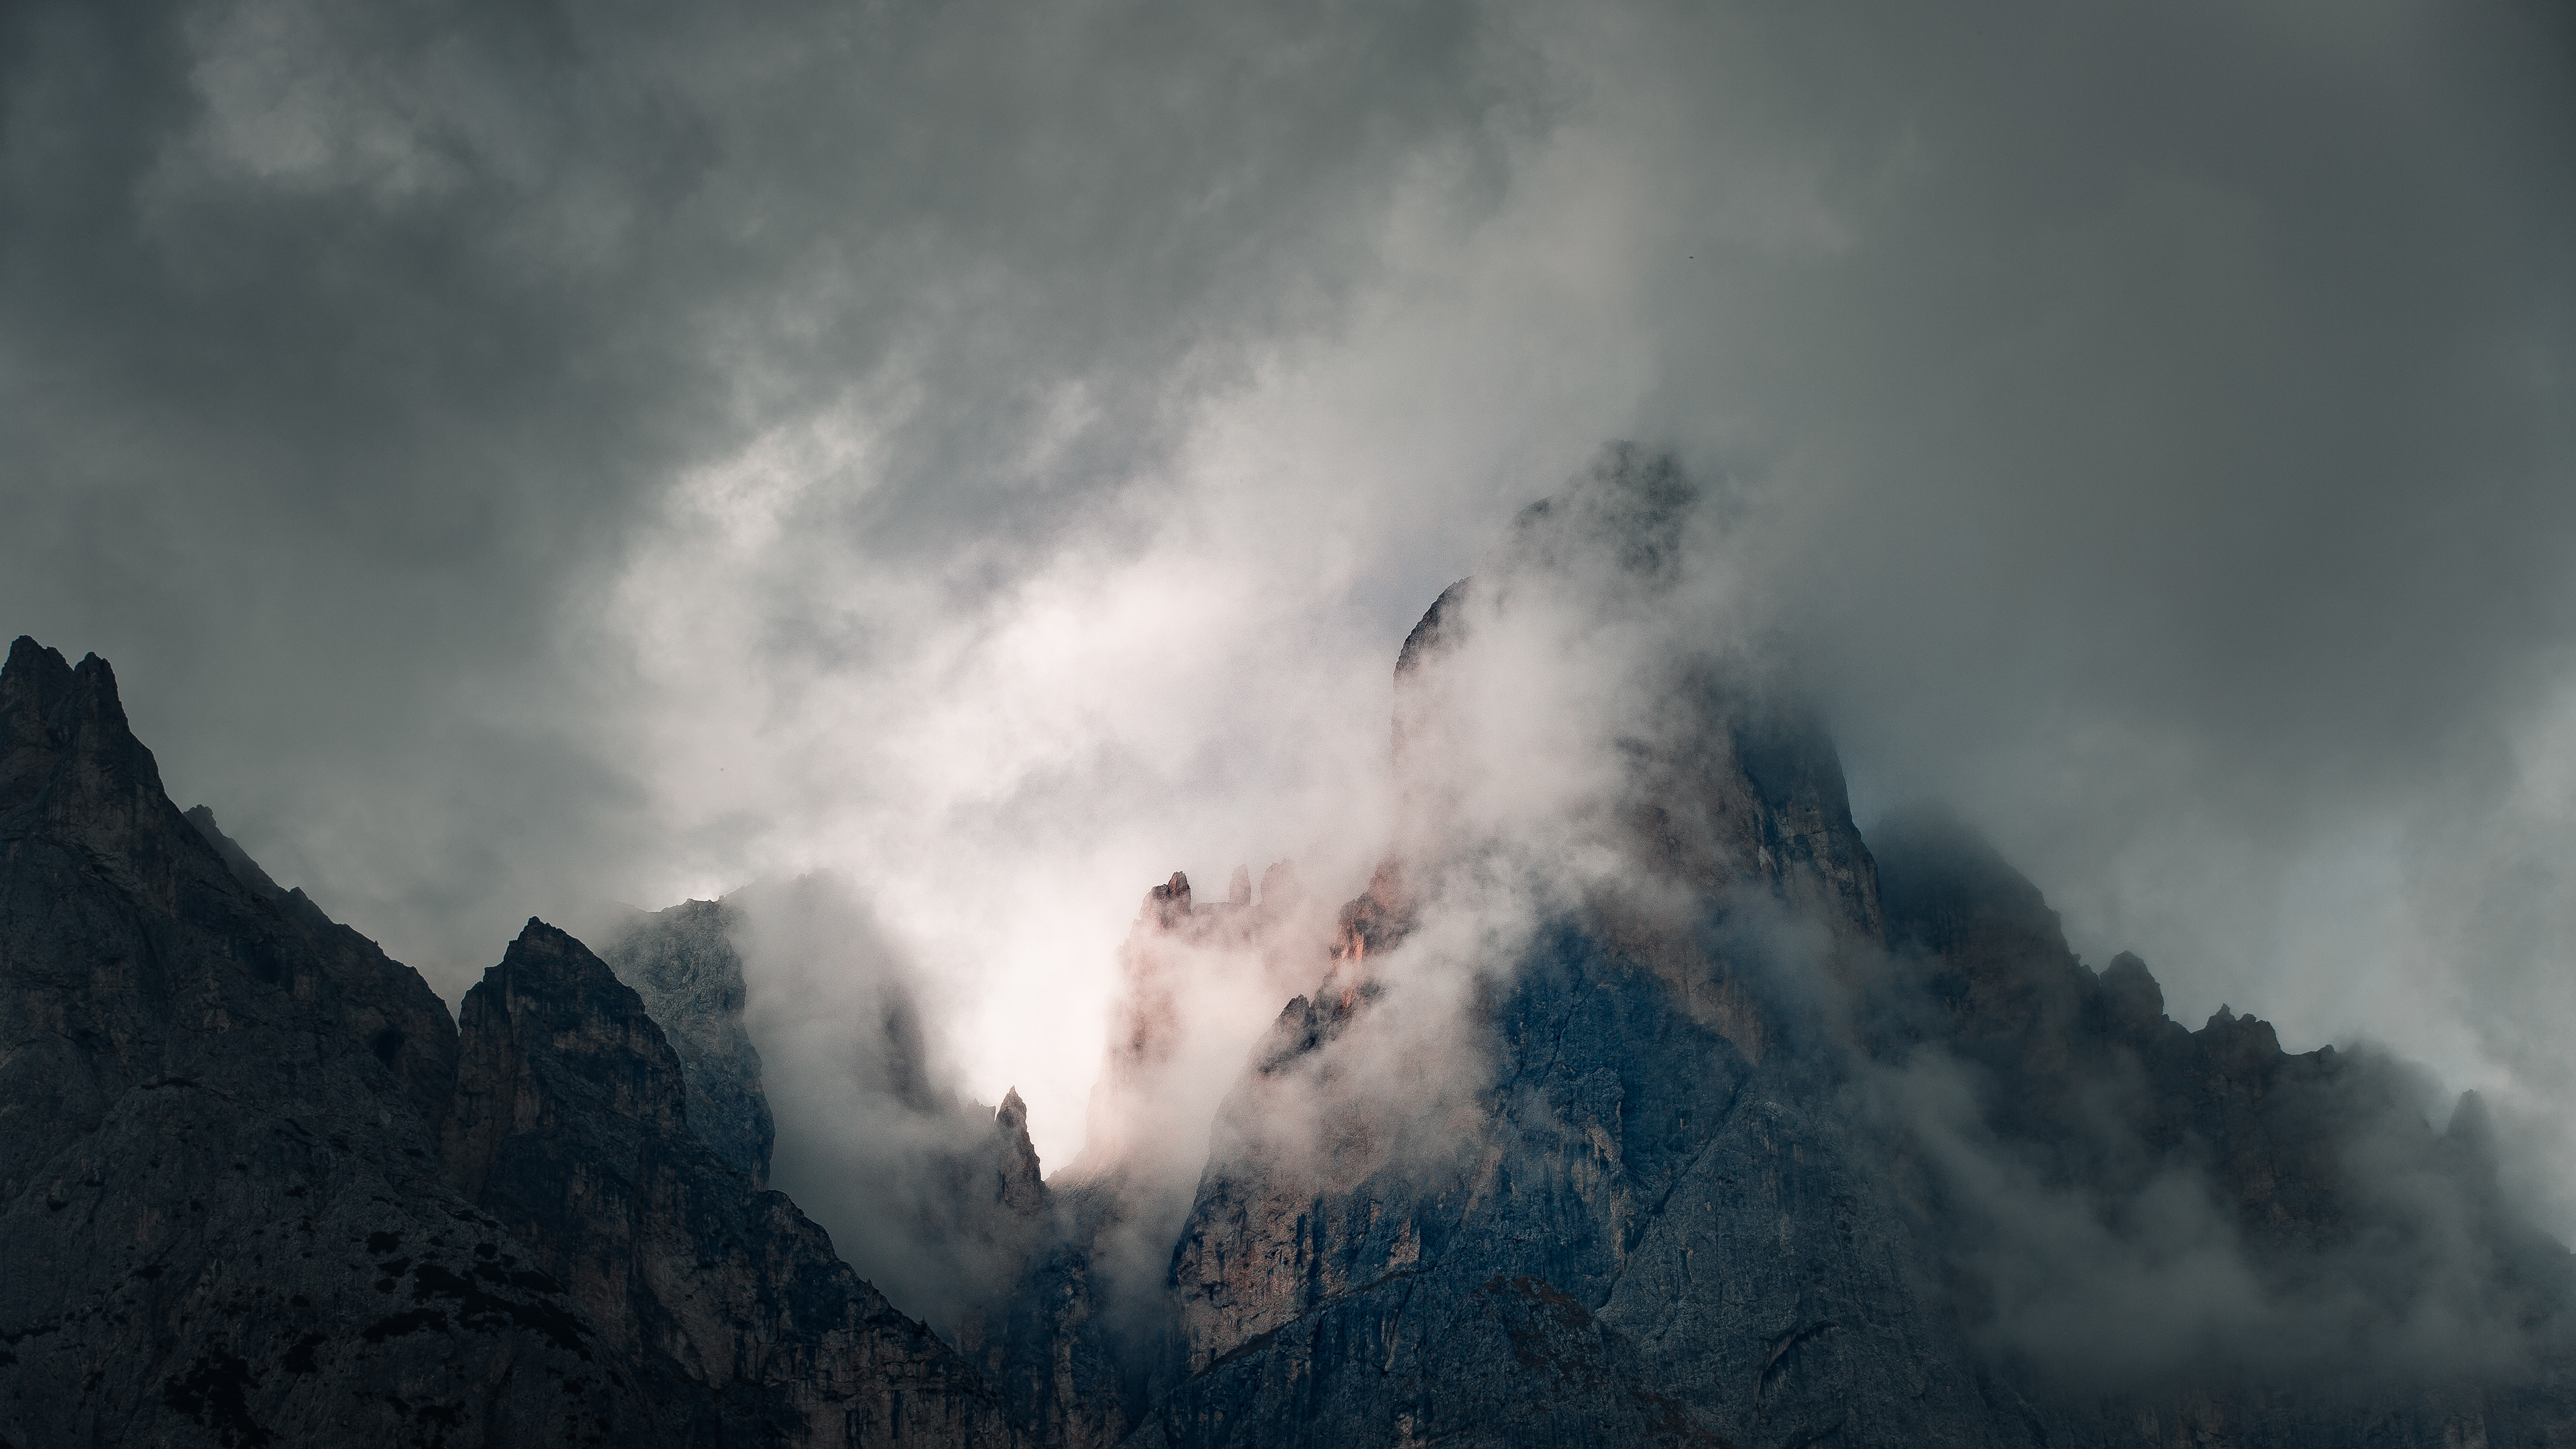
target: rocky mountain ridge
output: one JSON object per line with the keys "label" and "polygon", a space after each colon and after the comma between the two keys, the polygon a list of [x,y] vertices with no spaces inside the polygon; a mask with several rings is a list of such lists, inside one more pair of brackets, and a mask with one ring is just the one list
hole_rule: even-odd
{"label": "rocky mountain ridge", "polygon": [[[2078,962],[2039,892],[1968,830],[1924,812],[1857,829],[1831,738],[1754,642],[1679,630],[1694,496],[1671,460],[1618,448],[1518,525],[1492,571],[1443,592],[1398,657],[1393,735],[1400,813],[1385,863],[1337,910],[1279,866],[1204,903],[1177,872],[1140,903],[1083,1158],[1045,1178],[1015,1093],[985,1112],[933,1081],[908,996],[870,997],[864,1077],[919,1139],[877,1156],[892,1244],[940,1268],[937,1332],[863,1280],[787,1196],[762,1186],[777,1138],[745,1012],[744,901],[696,902],[632,921],[602,954],[534,919],[451,1018],[416,975],[266,876],[203,809],[180,816],[126,724],[109,669],[17,641],[0,676],[0,1331],[0,1449],[55,1443],[1186,1446],[1648,1444],[1702,1446],[2537,1446],[2576,1443],[2576,1267],[2499,1190],[2493,1137],[2474,1098],[2433,1127],[2403,1066],[2365,1052],[2283,1053],[2269,1024],[2224,1010],[2194,1032],[2172,1021],[2143,961]],[[1551,648],[1605,720],[1583,769],[1547,776],[1513,717],[1580,692],[1523,677]],[[776,897],[815,941],[856,928],[803,882]]]}
{"label": "rocky mountain ridge", "polygon": [[648,1015],[663,1031],[680,1062],[687,1095],[687,1117],[695,1132],[720,1159],[759,1185],[767,1186],[776,1133],[774,1119],[761,1086],[761,1059],[744,1026],[745,986],[741,959],[731,939],[738,912],[723,901],[692,901],[657,912],[640,914],[612,932],[600,955],[619,979],[637,992]]}
{"label": "rocky mountain ridge", "polygon": [[132,737],[106,663],[64,658],[21,637],[0,670],[0,1162],[0,1444],[946,1444],[1014,1443],[982,1375],[852,1276],[791,1204],[723,1164],[687,1130],[679,1062],[629,990],[570,939],[535,924],[469,999],[463,1036],[420,978],[267,878],[202,815],[192,823],[166,799],[151,753]]}

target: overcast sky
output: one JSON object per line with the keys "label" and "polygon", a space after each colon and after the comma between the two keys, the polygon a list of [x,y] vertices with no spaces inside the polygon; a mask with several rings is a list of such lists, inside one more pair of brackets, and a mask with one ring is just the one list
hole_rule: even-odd
{"label": "overcast sky", "polygon": [[[1050,1164],[1077,1147],[1115,947],[1148,884],[1295,855],[1316,889],[1354,890],[1382,834],[1388,666],[1413,618],[1606,438],[1668,444],[1735,502],[1764,622],[1794,641],[1830,700],[1862,816],[1921,795],[1949,800],[2040,882],[2089,960],[2136,948],[2192,1023],[2224,1002],[2277,1020],[2293,1049],[2372,1036],[2555,1122],[2576,1117],[2576,429],[2576,34],[2562,5],[2420,3],[1890,6],[427,4],[0,6],[0,631],[107,656],[181,806],[205,802],[257,858],[458,996],[532,911],[574,921],[601,898],[654,906],[816,866],[845,870],[932,988],[972,1089],[1021,1088]],[[2562,1134],[2540,1175],[2576,1181],[2576,1138]]]}

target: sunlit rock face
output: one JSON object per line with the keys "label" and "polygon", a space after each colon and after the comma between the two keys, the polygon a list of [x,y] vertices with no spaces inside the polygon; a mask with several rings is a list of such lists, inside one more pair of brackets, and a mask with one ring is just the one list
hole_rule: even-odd
{"label": "sunlit rock face", "polygon": [[1121,1443],[1182,1373],[1176,1302],[1169,1285],[1170,1250],[1200,1180],[1216,1097],[1279,1002],[1312,977],[1326,955],[1334,923],[1326,902],[1308,896],[1290,862],[1267,867],[1256,894],[1249,867],[1236,869],[1223,899],[1202,901],[1181,872],[1147,891],[1118,958],[1122,984],[1089,1113],[1083,1152],[1046,1182],[1046,1213],[1009,1303],[976,1326],[975,1339],[1025,1433],[1038,1441],[1084,1449]]}
{"label": "sunlit rock face", "polygon": [[[110,671],[18,641],[0,682],[0,1445],[298,1443],[1047,1446],[1526,1445],[2532,1446],[2576,1443],[2576,1269],[2501,1190],[2493,1131],[2474,1097],[2428,1122],[2417,1076],[2371,1052],[2284,1053],[2270,1024],[2224,1009],[2195,1032],[2170,1020],[2143,961],[2079,962],[2040,893],[1970,831],[1931,811],[1856,829],[1832,741],[1766,635],[1730,629],[1697,494],[1668,458],[1613,448],[1557,498],[1525,514],[1489,569],[1441,594],[1398,658],[1391,757],[1400,805],[1382,863],[1350,901],[1308,895],[1284,863],[1205,900],[1181,874],[1147,890],[1129,936],[1084,1155],[1044,1179],[1017,1094],[986,1110],[939,1084],[900,981],[873,998],[845,1124],[865,1141],[842,1204],[906,1258],[936,1326],[899,1312],[764,1175],[774,1136],[744,1009],[741,900],[690,903],[631,924],[607,955],[534,920],[451,1018],[419,978],[260,869],[203,808],[181,817],[125,722]],[[784,938],[812,950],[841,926],[810,879],[782,888]]]}
{"label": "sunlit rock face", "polygon": [[[1874,852],[1852,823],[1832,741],[1753,640],[1674,649],[1641,619],[1689,603],[1687,491],[1665,461],[1615,449],[1564,497],[1526,516],[1500,568],[1446,591],[1407,642],[1398,669],[1394,754],[1407,810],[1390,861],[1344,910],[1317,984],[1287,1005],[1225,1103],[1170,1268],[1184,1378],[1156,1399],[1131,1444],[1166,1445],[1642,1443],[2232,1445],[2561,1443],[2576,1435],[2567,1257],[2504,1202],[2474,1100],[2437,1131],[2396,1063],[2349,1053],[2284,1054],[2268,1024],[2224,1012],[2196,1033],[2166,1019],[2153,977],[2128,955],[2097,974],[2071,956],[2040,893],[1970,834],[1934,816],[1899,817]],[[1569,773],[1530,747],[1552,740],[1590,758]],[[1510,707],[1557,715],[1535,727],[1493,715]]]}

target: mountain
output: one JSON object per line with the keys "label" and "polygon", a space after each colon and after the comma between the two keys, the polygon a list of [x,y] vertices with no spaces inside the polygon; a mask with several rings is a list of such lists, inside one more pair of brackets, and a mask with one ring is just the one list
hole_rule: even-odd
{"label": "mountain", "polygon": [[1224,900],[1200,902],[1186,874],[1178,872],[1146,892],[1118,958],[1122,986],[1089,1108],[1085,1149],[1044,1184],[1042,1208],[1002,1305],[987,1311],[974,1337],[1022,1432],[1037,1442],[1073,1449],[1101,1449],[1124,1441],[1186,1370],[1177,1301],[1167,1286],[1172,1247],[1202,1175],[1214,1105],[1202,1088],[1212,1069],[1230,1074],[1261,1022],[1225,1020],[1229,1006],[1278,1000],[1311,971],[1329,940],[1330,920],[1284,860],[1266,869],[1256,898],[1248,868],[1237,868]]}
{"label": "mountain", "polygon": [[1678,736],[1636,740],[1634,794],[1613,803],[1599,835],[1657,878],[1599,880],[1590,898],[1538,916],[1508,970],[1471,969],[1466,999],[1442,1020],[1402,1019],[1439,998],[1407,972],[1406,950],[1452,911],[1458,863],[1423,858],[1390,866],[1351,908],[1341,958],[1314,995],[1291,1003],[1223,1112],[1210,1163],[1172,1262],[1193,1375],[1168,1396],[1140,1442],[1151,1445],[1358,1444],[1993,1442],[1968,1335],[1919,1272],[1895,1184],[1873,1169],[1867,1126],[1848,1109],[1842,1064],[1796,1001],[1797,973],[1833,971],[1878,933],[1874,875],[1827,745],[1797,719],[1723,713],[1727,700],[1698,681],[1676,720],[1702,753],[1689,759]]}
{"label": "mountain", "polygon": [[[451,1017],[418,976],[261,870],[203,808],[181,815],[127,725],[109,668],[17,641],[0,679],[0,1449],[59,1444],[881,1445],[1094,1449],[1604,1445],[2325,1449],[2576,1444],[2576,1264],[2505,1192],[2494,1129],[2474,1095],[2428,1121],[2420,1073],[2367,1049],[2285,1053],[2271,1024],[2224,1007],[2195,1030],[2173,1020],[2144,961],[2081,962],[2039,890],[1955,817],[1919,808],[1858,828],[1834,746],[1777,637],[1733,623],[1700,567],[1712,513],[1671,458],[1618,447],[1522,516],[1487,569],[1441,593],[1396,657],[1390,753],[1398,802],[1384,857],[1352,900],[1308,894],[1285,863],[1203,901],[1181,873],[1147,890],[1127,940],[1084,1154],[1045,1177],[1017,1094],[982,1108],[938,1071],[920,1008],[852,890],[816,876],[628,919],[602,952],[533,919]],[[773,1163],[843,1241],[767,1183]],[[795,1084],[773,1113],[763,1073],[783,1062]]]}
{"label": "mountain", "polygon": [[535,923],[467,1000],[463,1035],[421,978],[262,873],[203,816],[183,818],[127,723],[109,666],[93,657],[77,666],[21,637],[0,675],[0,1241],[0,1443],[613,1445],[1013,1443],[983,1376],[853,1276],[793,1205],[721,1161],[688,1130],[680,1064],[633,994],[570,938]]}
{"label": "mountain", "polygon": [[716,1444],[1003,1443],[1007,1438],[997,1400],[982,1376],[919,1323],[902,1316],[836,1256],[827,1237],[787,1200],[726,1163],[688,1126],[686,1080],[664,1034],[604,963],[569,935],[532,919],[506,955],[464,999],[455,1104],[442,1143],[447,1176],[492,1216],[598,1325],[608,1352],[628,1364],[693,1442]]}
{"label": "mountain", "polygon": [[2482,1103],[2465,1094],[2438,1130],[2421,1115],[2417,1075],[2387,1056],[2364,1052],[2282,1052],[2273,1025],[2223,1008],[2196,1031],[2170,1020],[2144,962],[2124,952],[2097,974],[2076,961],[2039,892],[1971,832],[1936,812],[1894,817],[1877,834],[1896,980],[1874,983],[1870,1057],[1906,1105],[1895,1114],[1907,1160],[1890,1169],[1992,1372],[2054,1443],[2129,1443],[2138,1422],[2177,1426],[2226,1442],[2303,1444],[2371,1433],[2388,1442],[2557,1442],[2576,1428],[2576,1264],[2504,1198]]}
{"label": "mountain", "polygon": [[776,1133],[774,1119],[761,1084],[762,1062],[744,1026],[745,988],[741,959],[730,938],[738,911],[721,901],[689,901],[656,913],[641,913],[613,933],[601,956],[619,979],[637,992],[646,1012],[663,1031],[682,1068],[689,1124],[718,1158],[759,1185],[767,1186]]}
{"label": "mountain", "polygon": [[[2144,963],[2124,955],[2098,974],[2073,958],[2039,892],[1971,833],[1928,812],[1891,820],[1874,849],[1853,824],[1833,743],[1756,639],[1689,638],[1684,557],[1693,506],[1670,460],[1614,449],[1561,497],[1524,515],[1494,572],[1443,593],[1397,661],[1395,752],[1406,809],[1395,854],[1353,903],[1320,984],[1288,1005],[1226,1103],[1170,1269],[1188,1375],[1159,1398],[1131,1445],[2265,1445],[2566,1443],[2576,1436],[2569,1256],[2506,1203],[2474,1098],[2438,1132],[2414,1109],[2410,1073],[2366,1053],[2284,1054],[2270,1025],[2223,1011],[2196,1032],[2170,1021]],[[1531,723],[1570,687],[1593,690],[1594,771],[1532,782]]]}

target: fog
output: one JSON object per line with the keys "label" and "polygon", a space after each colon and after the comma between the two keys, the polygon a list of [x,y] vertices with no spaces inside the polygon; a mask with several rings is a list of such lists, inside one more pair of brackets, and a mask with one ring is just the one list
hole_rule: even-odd
{"label": "fog", "polygon": [[2371,1038],[2554,1141],[2522,1171],[2567,1201],[2576,910],[2576,549],[2576,49],[2562,10],[2535,5],[2002,6],[1904,17],[1844,7],[1060,8],[1043,21],[977,7],[766,7],[722,22],[695,10],[208,3],[121,11],[28,3],[0,17],[0,596],[7,631],[109,657],[176,796],[209,804],[262,864],[458,996],[522,921],[836,871],[909,981],[960,1100],[1020,1091],[1051,1169],[1079,1153],[1139,894],[1178,868],[1201,887],[1287,857],[1319,900],[1356,895],[1402,817],[1387,775],[1392,656],[1420,612],[1612,437],[1669,445],[1723,502],[1731,544],[1724,618],[1797,658],[1824,695],[1863,820],[1915,798],[1947,800],[2045,888],[2086,959],[2146,955],[2179,1019],[2260,1010],[2293,1049]]}

